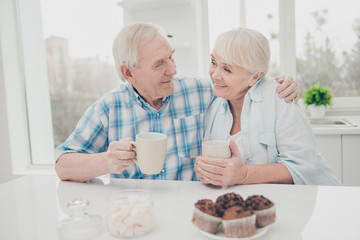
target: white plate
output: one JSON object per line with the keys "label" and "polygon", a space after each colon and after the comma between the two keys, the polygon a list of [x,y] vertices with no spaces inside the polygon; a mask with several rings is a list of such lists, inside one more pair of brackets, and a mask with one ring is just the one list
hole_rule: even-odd
{"label": "white plate", "polygon": [[232,238],[226,237],[222,229],[217,232],[218,233],[213,234],[203,231],[197,228],[202,234],[212,239],[219,240],[238,240],[236,239],[243,240],[248,240],[257,238],[261,236],[267,232],[268,228],[268,226],[266,226],[262,228],[256,228],[256,230],[255,234],[249,237],[239,238]]}

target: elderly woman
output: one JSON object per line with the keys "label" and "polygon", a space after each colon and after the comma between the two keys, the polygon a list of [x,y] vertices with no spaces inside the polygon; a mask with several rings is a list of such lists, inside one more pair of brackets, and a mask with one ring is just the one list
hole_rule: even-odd
{"label": "elderly woman", "polygon": [[196,159],[195,170],[199,179],[204,183],[225,186],[237,184],[272,183],[338,185],[340,183],[326,162],[315,148],[315,141],[310,124],[300,106],[294,103],[287,103],[279,97],[276,91],[278,84],[272,79],[266,76],[269,67],[270,51],[268,40],[261,34],[253,30],[241,28],[222,33],[217,39],[211,57],[209,72],[214,86],[213,90],[217,98],[212,102],[205,115],[205,123],[204,138],[210,140],[230,140],[230,147],[232,154],[231,159],[218,159],[201,156]]}

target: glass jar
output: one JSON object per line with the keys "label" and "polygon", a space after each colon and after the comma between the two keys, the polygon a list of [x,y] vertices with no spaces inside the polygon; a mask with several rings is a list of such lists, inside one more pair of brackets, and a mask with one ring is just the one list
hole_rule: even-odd
{"label": "glass jar", "polygon": [[103,228],[102,218],[99,216],[91,215],[85,212],[85,209],[89,206],[89,201],[85,199],[75,199],[68,202],[67,207],[70,211],[69,217],[59,222],[57,226],[58,237],[63,240],[68,239],[78,240],[83,239],[90,239],[100,233]]}
{"label": "glass jar", "polygon": [[119,237],[132,237],[139,236],[143,235],[147,233],[152,229],[153,225],[153,203],[150,191],[139,189],[132,189],[116,192],[110,195],[107,200],[107,204],[106,219],[108,231],[114,236]]}

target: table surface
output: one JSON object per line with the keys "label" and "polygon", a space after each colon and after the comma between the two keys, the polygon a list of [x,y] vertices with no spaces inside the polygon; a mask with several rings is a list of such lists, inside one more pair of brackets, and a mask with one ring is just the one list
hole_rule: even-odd
{"label": "table surface", "polygon": [[[210,239],[200,233],[191,222],[194,204],[197,200],[206,198],[214,200],[220,195],[229,192],[236,192],[245,198],[250,195],[262,194],[276,203],[277,221],[269,227],[267,233],[255,239],[274,239],[278,240],[285,239],[360,239],[360,220],[356,214],[360,214],[360,187],[309,186],[271,184],[249,185],[242,185],[223,188],[205,185],[199,182],[175,181],[139,180],[96,178],[86,183],[80,183],[61,181],[56,176],[25,176],[0,185],[0,239],[8,240],[23,239],[57,239],[56,224],[66,218],[68,213],[66,206],[67,202],[76,198],[85,198],[89,200],[90,204],[87,210],[88,214],[99,215],[104,219],[105,213],[106,197],[112,193],[120,190],[137,188],[151,190],[154,203],[154,227],[152,231],[140,238],[145,239]],[[114,239],[104,226],[103,231],[96,239]]]}

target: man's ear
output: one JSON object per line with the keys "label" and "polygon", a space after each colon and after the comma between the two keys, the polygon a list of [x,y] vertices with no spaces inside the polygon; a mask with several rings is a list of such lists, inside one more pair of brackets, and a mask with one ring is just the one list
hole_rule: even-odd
{"label": "man's ear", "polygon": [[249,83],[249,87],[251,87],[262,77],[263,73],[261,72],[257,72],[256,74],[252,75]]}
{"label": "man's ear", "polygon": [[131,84],[135,83],[135,80],[132,74],[132,73],[131,69],[127,67],[125,63],[122,63],[120,66],[120,70],[122,75],[126,81],[127,81]]}

